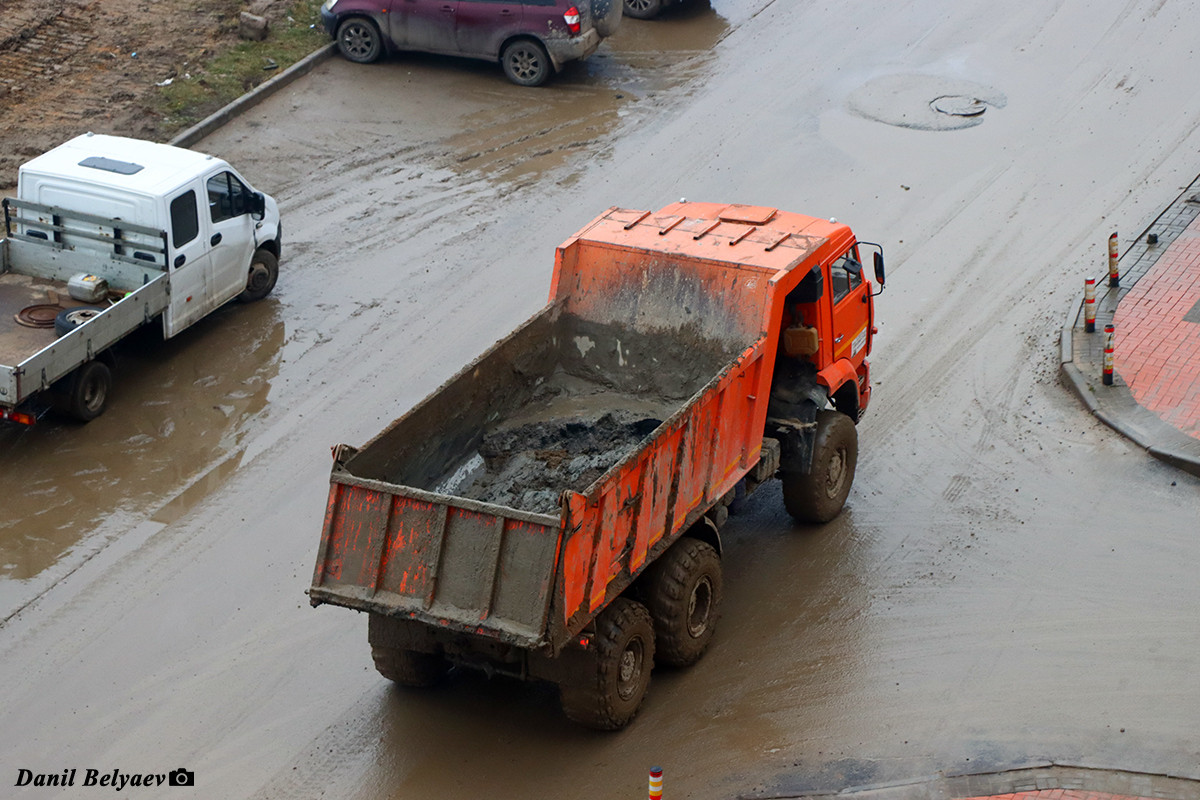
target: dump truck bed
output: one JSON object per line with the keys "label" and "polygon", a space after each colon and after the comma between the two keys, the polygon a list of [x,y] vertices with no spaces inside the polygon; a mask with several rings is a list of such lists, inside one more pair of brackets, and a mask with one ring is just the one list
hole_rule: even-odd
{"label": "dump truck bed", "polygon": [[[335,468],[311,599],[409,618],[492,637],[524,647],[557,646],[584,625],[614,579],[636,573],[656,546],[708,497],[729,491],[731,467],[757,457],[744,438],[718,425],[715,415],[745,353],[729,353],[720,343],[683,334],[643,334],[618,324],[595,323],[573,315],[556,302],[542,311],[357,452],[343,448]],[[613,547],[623,523],[628,546]]]}

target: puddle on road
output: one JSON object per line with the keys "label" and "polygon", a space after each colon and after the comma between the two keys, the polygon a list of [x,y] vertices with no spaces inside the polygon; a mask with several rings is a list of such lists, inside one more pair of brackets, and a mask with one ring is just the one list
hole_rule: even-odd
{"label": "puddle on road", "polygon": [[[271,382],[276,376],[284,332],[276,300],[254,304],[232,304],[173,340],[162,341],[155,331],[142,330],[118,346],[112,403],[104,415],[85,426],[49,414],[33,429],[8,425],[0,429],[0,484],[6,487],[0,517],[0,579],[26,580],[38,576],[105,521],[127,518],[133,522],[238,444],[244,423],[267,407]],[[184,493],[193,503],[218,487],[238,464],[234,457]],[[172,502],[158,513],[178,516],[191,505]]]}
{"label": "puddle on road", "polygon": [[572,154],[594,155],[597,148],[605,150],[618,123],[635,109],[637,103],[675,89],[702,73],[714,59],[713,47],[729,29],[729,23],[704,0],[675,7],[653,22],[625,19],[614,36],[586,61],[570,64],[545,87],[534,91],[510,85],[481,87],[491,106],[462,118],[462,132],[447,139],[455,158],[451,168],[460,173],[470,170],[519,181],[563,166]]}

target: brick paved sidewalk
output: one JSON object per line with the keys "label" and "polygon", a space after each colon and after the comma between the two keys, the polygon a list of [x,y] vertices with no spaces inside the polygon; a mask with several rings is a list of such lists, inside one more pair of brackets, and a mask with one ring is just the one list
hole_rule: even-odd
{"label": "brick paved sidewalk", "polygon": [[1114,318],[1116,330],[1114,362],[1137,402],[1188,435],[1200,438],[1200,216],[1177,238],[1119,302]]}
{"label": "brick paved sidewalk", "polygon": [[[1141,234],[1120,258],[1121,287],[1107,288],[1107,275],[1097,270],[1096,333],[1086,333],[1081,305],[1062,333],[1062,373],[1064,382],[1098,418],[1145,449],[1153,456],[1200,477],[1200,176]],[[1115,324],[1114,386],[1101,384],[1105,323]],[[1151,233],[1158,239],[1154,244],[1149,241]]]}

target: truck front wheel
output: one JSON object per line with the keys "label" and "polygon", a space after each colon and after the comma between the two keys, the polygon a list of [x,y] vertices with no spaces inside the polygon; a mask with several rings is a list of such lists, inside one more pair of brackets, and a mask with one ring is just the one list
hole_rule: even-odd
{"label": "truck front wheel", "polygon": [[688,666],[699,660],[711,641],[719,614],[719,608],[722,591],[722,575],[720,558],[712,546],[705,542],[685,536],[673,545],[648,568],[646,575],[646,605],[653,619],[656,635],[656,654],[659,662],[678,667]]}
{"label": "truck front wheel", "polygon": [[444,676],[447,670],[447,663],[442,655],[412,651],[384,646],[372,645],[372,655],[376,669],[384,677],[402,686],[413,688],[428,688],[437,684]]}
{"label": "truck front wheel", "polygon": [[249,267],[246,286],[243,292],[237,297],[240,302],[253,302],[265,298],[273,289],[277,281],[278,273],[278,261],[274,254],[265,249],[260,249],[255,252]]}
{"label": "truck front wheel", "polygon": [[601,730],[616,730],[624,727],[634,718],[648,690],[655,652],[655,635],[651,615],[643,604],[620,596],[597,616],[596,633],[591,644],[595,652],[586,667],[560,684],[561,703],[566,716],[577,723]]}
{"label": "truck front wheel", "polygon": [[837,411],[822,410],[817,412],[817,427],[813,450],[812,466],[809,473],[781,472],[783,495],[786,510],[795,520],[806,523],[827,523],[841,512],[849,493],[855,473],[857,453],[857,432],[853,421],[846,415]]}
{"label": "truck front wheel", "polygon": [[68,399],[68,413],[80,422],[89,422],[99,416],[105,411],[112,384],[111,372],[107,365],[93,359],[77,368],[71,381]]}

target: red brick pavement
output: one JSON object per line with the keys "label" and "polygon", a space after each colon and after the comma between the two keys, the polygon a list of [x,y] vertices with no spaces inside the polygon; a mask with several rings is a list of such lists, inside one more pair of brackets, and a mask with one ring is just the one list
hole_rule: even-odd
{"label": "red brick pavement", "polygon": [[1148,799],[1132,796],[1082,790],[1058,789],[1047,789],[1043,790],[1030,791],[964,799],[965,800],[1146,800]]}
{"label": "red brick pavement", "polygon": [[[1197,218],[1167,249],[1120,301],[1114,317],[1115,326],[1114,369],[1128,386],[1137,402],[1188,435],[1200,439],[1200,278],[1200,218]],[[1190,313],[1195,322],[1184,320]]]}

